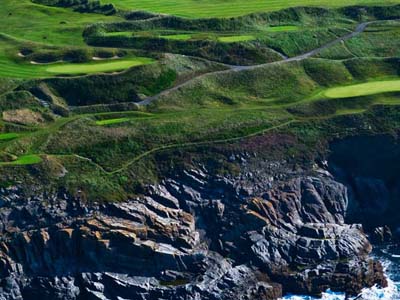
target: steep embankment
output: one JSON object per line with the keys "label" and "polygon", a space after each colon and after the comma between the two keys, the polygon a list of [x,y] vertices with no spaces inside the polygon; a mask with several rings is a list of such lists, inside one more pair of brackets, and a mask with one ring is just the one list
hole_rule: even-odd
{"label": "steep embankment", "polygon": [[400,184],[398,176],[400,169],[400,147],[398,139],[393,136],[387,135],[385,136],[364,136],[348,138],[334,142],[331,147],[332,153],[329,160],[332,172],[349,188],[350,204],[346,218],[350,222],[362,223],[368,230],[387,225],[395,230],[400,223],[400,217],[398,213],[399,206]]}

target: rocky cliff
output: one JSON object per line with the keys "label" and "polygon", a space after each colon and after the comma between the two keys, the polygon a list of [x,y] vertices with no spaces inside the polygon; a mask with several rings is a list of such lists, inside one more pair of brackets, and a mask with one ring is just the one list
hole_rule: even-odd
{"label": "rocky cliff", "polygon": [[[126,202],[87,205],[78,195],[72,196],[60,191],[53,194],[34,192],[35,197],[29,197],[17,186],[0,189],[0,216],[2,233],[0,247],[0,299],[276,299],[286,293],[297,293],[317,295],[328,288],[344,291],[349,295],[357,294],[364,286],[386,285],[381,265],[367,256],[372,248],[362,227],[349,220],[348,210],[355,207],[354,189],[339,174],[338,162],[334,160],[336,173],[324,164],[296,169],[286,161],[273,161],[250,155],[232,154],[229,159],[237,162],[241,170],[235,175],[217,175],[202,163],[180,170],[173,170],[157,185],[148,186],[143,194]],[[363,178],[354,181],[364,185]]]}

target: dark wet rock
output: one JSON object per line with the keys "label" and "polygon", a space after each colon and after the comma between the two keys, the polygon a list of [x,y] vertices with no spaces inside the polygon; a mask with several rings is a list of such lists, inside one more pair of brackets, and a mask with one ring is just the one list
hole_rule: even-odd
{"label": "dark wet rock", "polygon": [[[194,299],[226,300],[231,299],[277,299],[287,292],[318,295],[328,287],[355,295],[361,288],[375,284],[386,284],[380,264],[368,259],[371,246],[360,225],[344,224],[349,201],[347,186],[337,181],[325,170],[295,170],[286,166],[286,162],[259,162],[255,168],[251,166],[248,154],[242,162],[242,172],[235,177],[209,174],[205,166],[181,171],[166,178],[157,185],[148,187],[144,195],[126,202],[87,206],[80,199],[61,192],[52,194],[37,192],[35,197],[26,197],[19,187],[0,190],[0,220],[2,235],[0,242],[0,299]],[[388,235],[377,230],[377,237]]]}
{"label": "dark wet rock", "polygon": [[375,244],[380,244],[389,243],[393,241],[393,235],[391,229],[387,226],[382,226],[384,227],[379,227],[374,229],[372,233],[370,235],[370,240]]}

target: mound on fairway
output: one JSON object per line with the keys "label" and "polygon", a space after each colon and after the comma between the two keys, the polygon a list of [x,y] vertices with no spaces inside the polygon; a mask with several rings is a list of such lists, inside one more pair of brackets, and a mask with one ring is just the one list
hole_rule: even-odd
{"label": "mound on fairway", "polygon": [[124,70],[133,67],[153,62],[151,58],[138,57],[138,58],[122,60],[115,61],[101,62],[96,63],[74,64],[64,64],[51,66],[46,69],[47,72],[54,74],[66,74],[70,75],[79,74],[86,74],[107,72],[118,71]]}
{"label": "mound on fairway", "polygon": [[400,91],[400,80],[387,80],[385,81],[375,81],[347,86],[337,87],[329,89],[323,93],[327,98],[346,98],[371,95],[388,92]]}

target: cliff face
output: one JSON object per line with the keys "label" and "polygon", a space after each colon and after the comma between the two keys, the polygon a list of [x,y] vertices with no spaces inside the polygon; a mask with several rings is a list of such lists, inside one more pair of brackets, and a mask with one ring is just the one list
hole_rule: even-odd
{"label": "cliff face", "polygon": [[[360,225],[346,224],[346,213],[353,196],[345,182],[340,182],[326,170],[315,167],[296,170],[285,161],[267,161],[256,157],[239,156],[231,158],[240,162],[240,172],[236,177],[210,174],[206,165],[199,164],[194,168],[173,172],[158,185],[149,187],[143,196],[127,202],[85,206],[79,198],[60,193],[52,195],[41,194],[34,198],[25,198],[18,186],[1,190],[1,228],[3,233],[0,247],[1,279],[0,299],[276,299],[285,293],[317,294],[329,288],[355,294],[363,287],[375,284],[386,285],[380,264],[368,258],[371,246]],[[251,161],[258,161],[256,166]]]}
{"label": "cliff face", "polygon": [[398,200],[400,196],[400,180],[398,176],[400,169],[400,146],[397,138],[387,135],[382,136],[363,136],[348,138],[334,142],[331,148],[332,152],[329,158],[329,169],[336,179],[348,187],[349,202],[349,206],[347,210],[346,221],[353,223],[362,223],[365,229],[370,230],[387,225],[395,229],[400,223],[400,215],[397,213],[400,208],[400,203]]}

